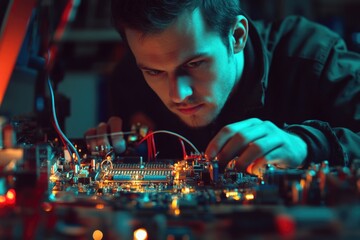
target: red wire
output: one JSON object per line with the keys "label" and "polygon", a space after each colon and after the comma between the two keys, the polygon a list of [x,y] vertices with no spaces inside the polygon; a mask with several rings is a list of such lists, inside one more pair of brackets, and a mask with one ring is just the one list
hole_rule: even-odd
{"label": "red wire", "polygon": [[149,161],[154,159],[154,153],[153,151],[154,149],[152,145],[153,143],[153,136],[152,132],[150,132],[137,144],[140,145],[145,139],[147,143],[147,151],[148,159]]}
{"label": "red wire", "polygon": [[152,151],[150,139],[147,139],[147,144],[148,158],[149,161],[152,160]]}
{"label": "red wire", "polygon": [[73,158],[72,153],[68,145],[65,140],[61,135],[59,131],[56,127],[55,123],[52,119],[51,123],[52,121],[52,124],[58,135],[58,136],[60,139],[64,147],[66,147],[66,149],[67,149],[74,164],[75,164],[75,162]]}
{"label": "red wire", "polygon": [[[138,144],[139,145],[145,141],[145,140],[147,141],[148,151],[148,159],[155,159],[156,151],[156,146],[154,138],[154,132],[150,131],[147,135],[143,136],[145,137],[139,141]],[[186,151],[185,145],[182,139],[180,138],[179,138],[181,145],[184,159],[186,159],[187,156]]]}
{"label": "red wire", "polygon": [[145,137],[141,139],[138,144],[139,145],[146,140],[152,135],[153,135],[153,132],[149,132],[148,134],[144,136]]}

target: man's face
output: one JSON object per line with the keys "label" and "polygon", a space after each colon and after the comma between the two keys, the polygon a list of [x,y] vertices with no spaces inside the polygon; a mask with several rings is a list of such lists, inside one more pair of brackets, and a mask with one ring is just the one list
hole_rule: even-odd
{"label": "man's face", "polygon": [[236,66],[235,55],[227,49],[219,34],[208,30],[199,10],[189,13],[185,13],[178,18],[172,25],[160,33],[143,35],[143,33],[132,29],[126,29],[125,32],[129,45],[132,51],[148,85],[152,88],[169,110],[176,114],[183,122],[192,127],[202,127],[207,125],[213,121],[219,114],[236,83],[239,77],[237,73]]}

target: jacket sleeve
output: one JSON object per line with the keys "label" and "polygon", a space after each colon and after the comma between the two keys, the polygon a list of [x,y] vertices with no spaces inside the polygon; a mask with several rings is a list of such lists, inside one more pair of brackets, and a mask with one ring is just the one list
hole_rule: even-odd
{"label": "jacket sleeve", "polygon": [[306,168],[311,163],[320,163],[321,161],[328,160],[331,166],[350,166],[351,162],[356,159],[360,159],[360,134],[352,131],[346,128],[332,128],[328,123],[317,120],[309,120],[300,124],[289,125],[285,127],[286,130],[298,135],[306,142],[308,149],[308,153],[307,157],[302,165]]}
{"label": "jacket sleeve", "polygon": [[336,165],[349,166],[354,159],[360,159],[360,55],[354,52],[348,51],[343,40],[338,38],[334,43],[326,59],[325,63],[321,72],[318,88],[319,96],[318,101],[323,101],[319,104],[323,106],[321,111],[324,121],[316,120],[309,120],[297,125],[291,125],[284,127],[289,131],[299,135],[308,144],[308,155],[304,167],[311,162],[317,163],[328,159],[331,165]]}

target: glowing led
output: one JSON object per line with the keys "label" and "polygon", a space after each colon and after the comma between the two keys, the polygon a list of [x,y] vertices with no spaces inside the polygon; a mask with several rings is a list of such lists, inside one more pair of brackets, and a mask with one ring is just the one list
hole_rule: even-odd
{"label": "glowing led", "polygon": [[230,192],[226,192],[226,196],[227,198],[232,197],[238,196],[238,192],[236,191],[228,191]]}
{"label": "glowing led", "polygon": [[52,205],[50,203],[46,203],[46,202],[42,204],[43,210],[46,212],[50,212],[52,209]]}
{"label": "glowing led", "polygon": [[0,204],[1,204],[5,203],[6,199],[4,196],[0,196]]}
{"label": "glowing led", "polygon": [[140,228],[134,231],[134,240],[146,240],[148,236],[146,229],[142,228]]}
{"label": "glowing led", "polygon": [[241,199],[239,193],[236,191],[228,191],[230,192],[226,192],[226,197],[229,198],[234,199],[232,200],[239,201]]}
{"label": "glowing led", "polygon": [[241,200],[240,196],[235,196],[232,198],[236,201],[237,201]]}
{"label": "glowing led", "polygon": [[94,207],[96,207],[96,209],[104,209],[104,204],[98,204]]}
{"label": "glowing led", "polygon": [[181,215],[180,214],[180,209],[178,208],[177,207],[174,211],[174,215],[177,216]]}
{"label": "glowing led", "polygon": [[255,194],[249,193],[245,195],[245,199],[248,200],[253,200],[255,198],[254,195]]}
{"label": "glowing led", "polygon": [[8,191],[6,195],[6,198],[10,200],[15,199],[15,190],[11,189],[9,190]]}
{"label": "glowing led", "polygon": [[101,240],[103,238],[103,234],[102,231],[98,230],[96,230],[94,231],[92,236],[94,240]]}
{"label": "glowing led", "polygon": [[190,193],[190,188],[188,187],[184,187],[182,190],[182,192],[186,194],[189,193]]}
{"label": "glowing led", "polygon": [[306,185],[306,181],[303,179],[300,180],[300,185],[302,189],[304,189]]}
{"label": "glowing led", "polygon": [[171,208],[173,209],[178,208],[178,199],[176,198],[174,198],[171,203]]}
{"label": "glowing led", "polygon": [[16,194],[14,189],[9,189],[7,193],[6,194],[6,199],[8,204],[15,204],[15,202]]}

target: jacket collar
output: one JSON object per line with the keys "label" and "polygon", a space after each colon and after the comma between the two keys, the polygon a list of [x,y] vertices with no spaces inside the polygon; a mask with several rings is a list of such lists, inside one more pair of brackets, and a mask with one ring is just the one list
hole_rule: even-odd
{"label": "jacket collar", "polygon": [[268,82],[268,77],[269,63],[270,53],[266,50],[260,35],[253,22],[249,18],[249,32],[248,41],[246,46],[244,50],[245,52],[245,67],[243,75],[240,81],[236,91],[235,96],[238,106],[240,102],[241,109],[245,112],[243,113],[248,112],[253,110],[258,109],[263,107],[265,102],[265,94]]}

